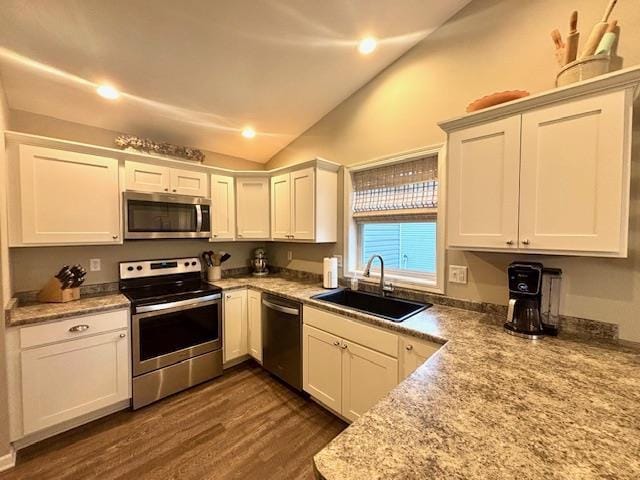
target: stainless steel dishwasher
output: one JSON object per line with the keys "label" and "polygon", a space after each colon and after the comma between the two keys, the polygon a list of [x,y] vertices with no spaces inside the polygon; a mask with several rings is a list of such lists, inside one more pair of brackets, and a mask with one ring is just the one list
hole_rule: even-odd
{"label": "stainless steel dishwasher", "polygon": [[263,352],[263,367],[276,376],[297,390],[302,391],[302,307],[300,303],[272,295],[262,294],[262,330]]}

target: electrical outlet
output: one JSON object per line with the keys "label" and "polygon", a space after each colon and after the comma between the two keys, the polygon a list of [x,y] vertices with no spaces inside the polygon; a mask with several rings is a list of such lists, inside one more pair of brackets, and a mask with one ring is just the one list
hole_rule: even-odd
{"label": "electrical outlet", "polygon": [[292,251],[290,250],[288,250],[287,253],[287,259],[288,261],[292,261],[293,257]]}
{"label": "electrical outlet", "polygon": [[468,267],[464,266],[450,265],[449,270],[449,283],[467,284],[468,272]]}
{"label": "electrical outlet", "polygon": [[333,255],[337,260],[337,265],[340,269],[343,265],[343,259],[342,255]]}
{"label": "electrical outlet", "polygon": [[100,271],[101,269],[101,259],[99,258],[89,259],[90,265],[90,271]]}

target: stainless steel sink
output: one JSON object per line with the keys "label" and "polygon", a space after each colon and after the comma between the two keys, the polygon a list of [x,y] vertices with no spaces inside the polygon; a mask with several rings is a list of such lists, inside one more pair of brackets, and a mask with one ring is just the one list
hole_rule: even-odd
{"label": "stainless steel sink", "polygon": [[432,304],[425,304],[388,297],[384,297],[377,295],[349,289],[340,289],[312,296],[313,299],[320,300],[339,305],[348,308],[366,313],[396,322],[401,322],[414,315],[432,306]]}

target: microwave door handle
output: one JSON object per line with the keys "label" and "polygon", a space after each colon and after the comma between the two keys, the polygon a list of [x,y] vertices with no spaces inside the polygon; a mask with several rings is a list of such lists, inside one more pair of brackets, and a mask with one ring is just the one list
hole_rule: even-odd
{"label": "microwave door handle", "polygon": [[196,211],[196,232],[201,232],[202,230],[202,221],[203,221],[201,205],[196,203],[195,207]]}

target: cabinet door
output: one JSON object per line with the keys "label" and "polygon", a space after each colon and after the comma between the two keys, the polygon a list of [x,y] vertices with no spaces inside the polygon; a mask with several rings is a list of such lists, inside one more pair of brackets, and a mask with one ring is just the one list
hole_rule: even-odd
{"label": "cabinet door", "polygon": [[501,249],[517,248],[520,150],[520,115],[506,119],[454,132],[449,136],[447,215],[447,242],[450,247]]}
{"label": "cabinet door", "polygon": [[268,239],[270,235],[269,206],[269,179],[265,177],[253,178],[246,178],[240,177],[236,179],[237,229],[237,237],[241,239]]}
{"label": "cabinet door", "polygon": [[248,351],[251,356],[258,361],[262,363],[262,319],[261,315],[262,311],[261,302],[261,293],[254,290],[248,290],[247,297],[248,323]]}
{"label": "cabinet door", "polygon": [[25,244],[119,243],[121,228],[120,194],[118,176],[118,163],[115,159],[39,147],[20,145],[20,205],[22,230],[21,241]]}
{"label": "cabinet door", "polygon": [[114,404],[130,397],[130,365],[127,329],[21,351],[23,419],[24,434],[28,434],[60,423]]}
{"label": "cabinet door", "polygon": [[398,384],[398,360],[351,342],[343,340],[342,377],[342,414],[345,418],[354,421],[368,410]]}
{"label": "cabinet door", "polygon": [[435,343],[416,340],[415,338],[400,337],[400,380],[403,380],[413,373],[416,369],[426,362],[432,355],[438,351],[441,345]]}
{"label": "cabinet door", "polygon": [[125,161],[125,178],[126,190],[129,190],[141,192],[162,193],[170,191],[170,168],[157,165],[130,161]]}
{"label": "cabinet door", "polygon": [[212,175],[211,182],[212,186],[211,191],[212,207],[211,205],[212,217],[212,240],[233,240],[235,236],[235,197],[234,178],[228,176]]}
{"label": "cabinet door", "polygon": [[172,169],[170,171],[170,176],[171,192],[177,194],[204,197],[208,196],[207,174],[203,172],[198,172],[180,169]]}
{"label": "cabinet door", "polygon": [[248,353],[247,344],[247,290],[243,290],[233,291],[225,294],[224,301],[223,343],[224,363],[247,354]]}
{"label": "cabinet door", "polygon": [[544,250],[590,252],[619,252],[626,255],[626,246],[628,215],[628,180],[629,162],[628,145],[625,139],[630,138],[628,115],[624,90],[538,110],[523,115],[520,217],[520,247],[533,250]]}
{"label": "cabinet door", "polygon": [[291,232],[291,202],[292,198],[290,184],[290,176],[289,173],[277,176],[271,178],[271,236],[275,239],[289,239]]}
{"label": "cabinet door", "polygon": [[315,213],[315,172],[312,167],[290,173],[291,191],[291,233],[294,239],[307,240],[313,240],[315,237],[315,222],[316,218]]}
{"label": "cabinet door", "polygon": [[303,389],[325,405],[336,412],[341,413],[342,397],[342,352],[340,346],[341,342],[340,338],[304,324],[303,329]]}

